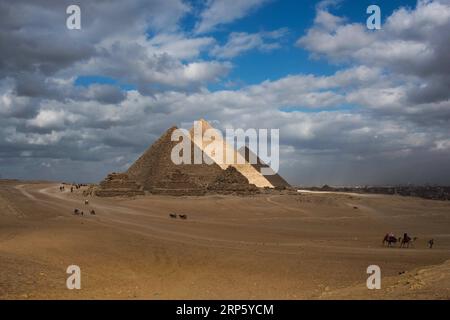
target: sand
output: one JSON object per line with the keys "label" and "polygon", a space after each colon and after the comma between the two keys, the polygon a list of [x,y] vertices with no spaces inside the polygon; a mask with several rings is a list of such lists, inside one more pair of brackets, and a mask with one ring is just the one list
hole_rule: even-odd
{"label": "sand", "polygon": [[[227,195],[180,197],[150,195],[133,198],[89,198],[89,205],[84,205],[83,190],[59,192],[59,183],[0,181],[0,299],[272,299],[450,299],[450,203],[410,197],[380,195],[324,194],[308,193],[290,194],[263,194],[247,197]],[[398,236],[406,232],[418,238],[413,248],[404,249],[383,247],[381,241],[385,233],[392,231]],[[365,286],[367,265],[380,265],[382,274],[382,289],[369,291]],[[81,268],[81,290],[67,290],[66,285],[66,268],[73,263]],[[96,215],[73,216],[74,207],[86,212],[95,208]],[[169,213],[186,214],[187,220],[169,218]],[[427,249],[427,240],[435,238],[435,248]]]}

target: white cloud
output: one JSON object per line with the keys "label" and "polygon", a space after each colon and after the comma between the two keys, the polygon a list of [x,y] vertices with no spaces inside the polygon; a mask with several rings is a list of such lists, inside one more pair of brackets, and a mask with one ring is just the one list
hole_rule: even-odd
{"label": "white cloud", "polygon": [[[232,66],[227,62],[220,62],[212,60],[206,61],[200,61],[196,58],[203,47],[212,42],[207,39],[187,39],[181,40],[180,36],[165,36],[149,40],[141,37],[118,39],[114,41],[103,42],[98,49],[102,54],[72,67],[80,74],[100,74],[120,79],[126,83],[135,84],[142,93],[151,93],[163,89],[197,90],[208,82],[215,81],[228,73]],[[170,45],[170,37],[179,39]]]}
{"label": "white cloud", "polygon": [[258,50],[264,52],[272,51],[281,47],[280,43],[289,31],[285,28],[279,29],[269,32],[249,33],[243,32],[231,32],[227,41],[223,46],[217,45],[212,48],[211,55],[222,59],[229,59],[251,50]]}
{"label": "white cloud", "polygon": [[185,66],[183,73],[185,79],[191,80],[195,82],[199,81],[200,82],[205,80],[210,81],[218,80],[219,76],[225,75],[232,66],[229,64],[225,64],[214,62],[194,62]]}
{"label": "white cloud", "polygon": [[148,41],[148,44],[154,47],[154,52],[162,54],[166,53],[175,58],[180,59],[194,59],[198,57],[202,51],[213,45],[215,43],[215,39],[211,37],[205,37],[189,38],[182,34],[178,33],[179,34],[160,34],[156,35]]}
{"label": "white cloud", "polygon": [[441,140],[435,141],[435,147],[433,149],[437,151],[450,151],[450,139],[444,139],[446,140]]}
{"label": "white cloud", "polygon": [[[164,91],[147,97],[136,91],[128,92],[124,100],[115,105],[93,100],[86,101],[72,100],[43,102],[41,111],[31,121],[21,120],[11,129],[13,122],[3,119],[0,137],[9,138],[0,141],[5,150],[11,144],[19,152],[33,150],[33,158],[44,157],[46,162],[50,159],[70,159],[66,161],[95,160],[105,165],[95,176],[97,180],[108,171],[122,169],[125,164],[130,163],[154,140],[171,125],[206,117],[211,120],[217,120],[216,125],[222,129],[227,126],[247,128],[280,128],[283,148],[291,151],[283,154],[283,163],[296,163],[287,174],[289,178],[311,183],[328,183],[341,180],[323,180],[332,159],[332,167],[348,168],[343,164],[355,165],[355,161],[366,163],[365,172],[382,161],[407,162],[407,166],[415,164],[412,160],[421,157],[425,151],[443,155],[447,154],[445,133],[449,130],[444,126],[436,125],[425,131],[420,123],[407,120],[408,112],[400,107],[394,114],[383,115],[384,106],[397,104],[405,90],[381,83],[371,86],[371,81],[381,76],[379,70],[366,67],[358,67],[344,70],[330,76],[296,75],[235,90],[190,92]],[[344,110],[329,112],[281,112],[279,108],[288,105],[314,109],[319,106],[325,107],[337,107],[343,103],[353,103],[371,112],[353,112]],[[429,114],[434,105],[413,106],[419,118]],[[201,73],[206,71],[201,65],[193,65],[189,77],[205,77]],[[316,169],[324,170],[322,175],[308,176],[306,172],[312,170],[313,163]],[[31,125],[47,130],[41,132],[25,124]],[[58,171],[62,164],[54,164],[53,168]],[[109,160],[121,157],[119,162]],[[93,177],[90,171],[88,177]]]}
{"label": "white cloud", "polygon": [[80,117],[70,113],[64,110],[53,110],[41,109],[35,118],[27,121],[27,125],[34,126],[39,128],[54,129],[63,129],[66,124],[70,124],[75,122]]}
{"label": "white cloud", "polygon": [[322,9],[318,10],[316,16],[314,20],[314,24],[323,28],[326,30],[331,31],[336,28],[346,20],[344,18],[333,15],[327,11]]}
{"label": "white cloud", "polygon": [[347,25],[341,25],[331,29],[322,28],[322,25],[318,25],[308,31],[306,35],[298,40],[296,44],[305,48],[317,55],[326,55],[335,60],[346,60],[353,55],[354,52],[371,44],[373,36],[365,31],[365,26],[357,24],[349,24]]}
{"label": "white cloud", "polygon": [[441,0],[429,1],[420,0],[414,10],[402,8],[394,12],[387,20],[380,30],[373,32],[367,29],[365,25],[354,23],[345,23],[345,19],[334,16],[330,13],[319,10],[313,27],[307,31],[306,35],[299,38],[296,44],[311,51],[313,57],[325,57],[333,61],[349,61],[367,65],[383,67],[403,74],[421,76],[426,76],[432,73],[450,74],[450,63],[448,57],[448,52],[450,48],[450,2]]}
{"label": "white cloud", "polygon": [[208,0],[206,7],[200,16],[200,21],[196,24],[195,31],[197,33],[203,33],[212,31],[219,25],[230,23],[245,16],[254,10],[271,0],[235,0],[231,2],[227,0]]}
{"label": "white cloud", "polygon": [[27,97],[20,97],[15,94],[10,88],[5,92],[0,92],[0,116],[5,117],[28,117],[33,111],[33,106],[31,103],[31,99]]}
{"label": "white cloud", "polygon": [[404,8],[401,8],[393,13],[386,21],[386,27],[390,32],[396,36],[408,36],[412,38],[428,38],[433,33],[435,28],[441,26],[446,26],[450,18],[449,1],[429,1],[419,0],[416,9],[412,11]]}

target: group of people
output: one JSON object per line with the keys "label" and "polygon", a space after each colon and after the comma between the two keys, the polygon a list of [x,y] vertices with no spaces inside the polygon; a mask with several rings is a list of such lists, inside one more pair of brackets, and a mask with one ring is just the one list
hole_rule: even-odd
{"label": "group of people", "polygon": [[[75,208],[74,211],[74,215],[79,215],[83,216],[84,215],[84,211],[80,211],[79,209]],[[92,215],[95,215],[96,213],[94,209],[92,209],[88,212]]]}
{"label": "group of people", "polygon": [[[78,190],[79,189],[83,186],[86,186],[82,184],[74,184],[76,183],[72,184],[70,188],[70,192],[73,193],[74,189]],[[65,186],[64,184],[59,187],[60,192],[64,192],[65,190]]]}
{"label": "group of people", "polygon": [[[386,234],[383,240],[383,244],[387,243],[389,247],[398,242],[400,243],[400,248],[405,247],[409,248],[409,246],[414,244],[413,243],[419,238],[416,237],[412,238],[407,234],[409,233],[404,233],[402,237],[397,238],[394,234],[394,233],[391,232]],[[432,248],[434,244],[434,239],[430,239],[427,244],[428,248]]]}
{"label": "group of people", "polygon": [[[78,210],[80,209],[76,208],[74,210],[74,215],[82,215],[83,217],[84,213],[85,212]],[[91,215],[95,215],[96,213],[94,209],[90,209],[89,212]],[[89,200],[85,199],[87,200],[84,200],[84,202],[85,206],[89,206]]]}

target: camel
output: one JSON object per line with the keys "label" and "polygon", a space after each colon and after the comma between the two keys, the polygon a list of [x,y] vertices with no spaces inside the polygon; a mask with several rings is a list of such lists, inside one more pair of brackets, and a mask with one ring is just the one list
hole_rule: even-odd
{"label": "camel", "polygon": [[90,213],[91,215],[95,215],[96,214],[95,210],[91,210]]}
{"label": "camel", "polygon": [[386,242],[388,245],[388,247],[390,247],[397,242],[397,238],[392,234],[386,234],[383,239],[383,244],[384,246]]}
{"label": "camel", "polygon": [[86,204],[84,205],[89,205],[89,200],[86,199],[84,203]]}
{"label": "camel", "polygon": [[412,238],[406,235],[402,239],[401,237],[400,248],[407,247],[405,248],[409,248],[409,246],[414,246],[414,242],[419,238],[416,237]]}
{"label": "camel", "polygon": [[177,218],[177,215],[175,214],[169,214],[170,218]]}
{"label": "camel", "polygon": [[74,214],[75,215],[79,215],[80,213],[79,209],[74,209],[73,215]]}
{"label": "camel", "polygon": [[187,219],[187,215],[183,214],[181,214],[178,216],[182,219]]}

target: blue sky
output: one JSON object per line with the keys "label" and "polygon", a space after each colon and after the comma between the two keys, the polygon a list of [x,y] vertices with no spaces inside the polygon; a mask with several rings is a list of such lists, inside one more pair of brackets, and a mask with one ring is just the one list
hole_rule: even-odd
{"label": "blue sky", "polygon": [[[273,30],[281,28],[289,28],[289,34],[282,48],[271,52],[263,53],[256,51],[252,51],[233,60],[235,66],[229,76],[229,80],[237,82],[241,81],[246,84],[256,84],[266,80],[274,80],[290,74],[303,74],[330,75],[341,67],[322,59],[318,60],[310,59],[309,52],[294,45],[296,39],[304,35],[306,30],[311,26],[315,17],[317,1],[299,1],[285,0],[283,1],[272,1],[252,14],[225,27],[221,30],[213,33],[214,37],[220,41],[226,41],[226,36],[230,30],[247,32],[252,33],[267,30]],[[370,4],[378,4],[382,9],[382,19],[392,14],[393,11],[401,6],[414,7],[417,1],[412,0],[389,0],[385,1],[365,0],[347,0],[339,3],[329,11],[347,17],[349,22],[365,23],[368,16],[365,11]]]}

